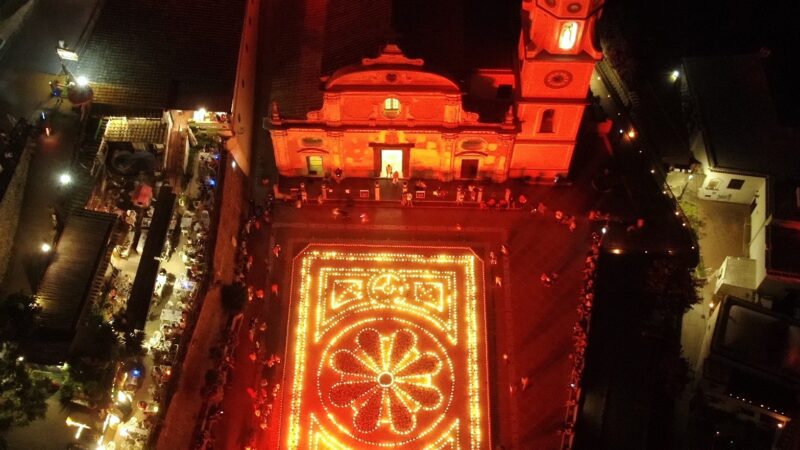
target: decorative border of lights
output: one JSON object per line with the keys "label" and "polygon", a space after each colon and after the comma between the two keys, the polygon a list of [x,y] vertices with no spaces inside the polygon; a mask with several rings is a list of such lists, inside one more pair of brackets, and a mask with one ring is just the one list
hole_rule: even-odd
{"label": "decorative border of lights", "polygon": [[[458,306],[455,300],[458,296],[457,283],[457,275],[455,271],[440,271],[401,269],[394,269],[388,272],[384,269],[376,268],[338,268],[322,267],[319,272],[321,277],[317,287],[317,298],[323,300],[317,306],[317,315],[323,319],[319,320],[314,337],[315,343],[344,317],[360,312],[382,308],[389,310],[402,310],[408,308],[420,313],[421,317],[432,322],[435,327],[445,329],[451,343],[456,344],[458,329]],[[374,286],[370,286],[384,274],[392,276],[400,282],[406,290],[410,288],[413,293],[413,302],[399,298],[392,298],[382,302],[375,299]],[[419,293],[424,287],[438,284],[440,293],[439,306],[425,299],[421,299]],[[347,284],[343,295],[337,298],[337,287]],[[350,298],[341,299],[348,294]]]}
{"label": "decorative border of lights", "polygon": [[[287,343],[287,365],[283,405],[289,409],[282,419],[281,445],[288,449],[309,448],[397,448],[421,440],[415,448],[436,449],[443,448],[476,450],[490,446],[487,432],[489,428],[485,334],[484,299],[477,283],[483,284],[483,273],[478,273],[477,256],[466,247],[383,246],[334,244],[311,244],[295,260],[293,271],[293,292]],[[353,337],[369,327],[381,334],[384,345],[403,331],[416,337],[410,358],[426,357],[430,365],[436,358],[438,368],[419,379],[420,386],[428,386],[444,396],[424,407],[411,401],[411,394],[405,393],[397,397],[411,407],[412,417],[405,416],[402,423],[411,428],[395,428],[388,398],[393,394],[382,382],[353,400],[341,400],[335,405],[324,388],[356,382],[353,374],[341,372],[332,359],[343,351],[350,357],[359,351]],[[369,430],[358,432],[354,420],[341,421],[341,414],[364,405],[372,394],[381,396],[378,438],[370,440]],[[416,413],[427,414],[419,429]],[[415,349],[419,339],[426,342],[422,350]],[[316,373],[307,371],[316,364]],[[305,378],[313,373],[315,380]],[[348,392],[350,386],[339,387]]]}

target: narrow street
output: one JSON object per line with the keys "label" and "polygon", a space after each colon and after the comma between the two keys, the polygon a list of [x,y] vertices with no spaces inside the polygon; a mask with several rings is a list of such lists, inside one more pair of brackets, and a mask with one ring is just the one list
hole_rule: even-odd
{"label": "narrow street", "polygon": [[[703,182],[701,177],[676,172],[663,174],[663,188],[671,191],[673,196],[695,210],[703,226],[697,230],[699,250],[699,273],[705,276],[706,282],[702,290],[702,302],[692,307],[683,317],[681,331],[681,343],[683,356],[688,360],[693,375],[683,394],[675,404],[676,408],[674,427],[677,445],[683,445],[689,419],[690,400],[702,375],[703,347],[713,335],[715,325],[708,320],[712,312],[711,304],[715,304],[714,292],[715,274],[727,256],[746,256],[749,237],[745,225],[749,218],[749,206],[745,205],[698,199],[697,194],[698,184]],[[645,128],[636,131],[641,135],[645,135],[648,139],[638,145],[646,146],[652,144],[673,159],[680,153],[688,153],[688,148],[675,148],[686,138],[673,135],[676,131],[672,123],[662,124],[652,120],[637,124]],[[609,82],[598,73],[591,83],[592,94],[599,97],[601,107],[622,131],[626,131],[632,122],[628,109],[620,104],[620,100],[609,86]],[[659,116],[651,111],[637,116]],[[662,172],[658,167],[653,176],[661,177]],[[644,148],[647,153],[654,153],[657,148]],[[618,132],[613,126],[611,133]],[[654,96],[649,101],[657,101]]]}
{"label": "narrow street", "polygon": [[[59,38],[75,43],[83,33],[97,0],[31,0],[32,10],[26,21],[5,48],[0,64],[0,131],[10,128],[9,118],[24,118],[35,124],[39,111],[46,111],[51,116],[53,135],[34,138],[34,151],[28,173],[18,226],[8,270],[0,278],[0,297],[17,292],[32,294],[43,272],[41,247],[43,243],[52,243],[55,231],[52,220],[52,206],[68,197],[73,185],[61,185],[59,175],[69,172],[78,140],[81,126],[78,115],[71,111],[67,103],[58,106],[50,95],[48,83],[61,68],[55,50]],[[69,411],[64,409],[57,392],[48,399],[46,416],[22,428],[11,428],[6,437],[10,448],[62,449],[74,440],[74,430],[64,424]]]}
{"label": "narrow street", "polygon": [[32,293],[41,270],[38,266],[42,242],[52,242],[53,230],[50,208],[63,197],[72,186],[61,186],[58,180],[59,175],[69,171],[80,131],[79,115],[70,110],[67,102],[59,106],[50,96],[48,83],[61,69],[55,50],[58,40],[76,43],[84,33],[97,0],[35,0],[36,4],[27,20],[8,45],[0,65],[0,129],[10,127],[7,117],[23,117],[36,124],[38,112],[45,111],[51,115],[54,135],[40,138],[28,173],[26,190],[18,227],[18,233],[4,284],[0,286],[0,295],[16,292]]}
{"label": "narrow street", "polygon": [[[0,121],[6,122],[6,113],[16,117],[31,118],[39,108],[46,107],[49,96],[48,81],[61,70],[59,60],[55,50],[59,40],[64,40],[71,49],[87,36],[87,27],[98,0],[33,0],[35,4],[29,17],[7,45],[4,55],[0,61]],[[67,62],[68,67],[73,67],[74,62]]]}

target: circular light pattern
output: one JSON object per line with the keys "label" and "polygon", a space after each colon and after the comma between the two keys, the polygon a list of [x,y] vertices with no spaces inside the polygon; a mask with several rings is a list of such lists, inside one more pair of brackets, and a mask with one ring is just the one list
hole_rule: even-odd
{"label": "circular light pattern", "polygon": [[369,293],[372,300],[387,303],[395,303],[404,299],[407,288],[402,278],[395,273],[389,272],[385,272],[372,277],[368,284]]}
{"label": "circular light pattern", "polygon": [[[357,448],[442,448],[479,450],[491,444],[484,433],[489,427],[486,409],[485,347],[482,284],[475,255],[466,248],[426,247],[383,247],[313,244],[296,261],[296,279],[290,323],[290,346],[286,385],[283,441],[288,449]],[[308,372],[309,365],[317,370]]]}
{"label": "circular light pattern", "polygon": [[[317,375],[319,396],[328,416],[342,432],[364,443],[379,446],[395,443],[406,443],[425,436],[438,425],[451,404],[455,385],[452,360],[447,356],[447,350],[432,334],[408,322],[391,319],[376,319],[350,327],[333,338],[323,353]],[[349,421],[353,427],[345,426]]]}
{"label": "circular light pattern", "polygon": [[563,70],[555,70],[548,73],[545,77],[544,81],[547,86],[551,88],[556,89],[564,88],[572,82],[573,76],[569,71]]}

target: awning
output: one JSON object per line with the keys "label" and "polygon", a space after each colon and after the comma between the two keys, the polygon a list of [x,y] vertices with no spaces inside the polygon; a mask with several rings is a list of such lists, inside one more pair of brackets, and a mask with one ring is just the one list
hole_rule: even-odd
{"label": "awning", "polygon": [[133,199],[133,203],[138,206],[142,208],[149,208],[153,194],[153,190],[151,186],[147,184],[142,183],[137,186],[134,192]]}
{"label": "awning", "polygon": [[163,250],[173,212],[176,196],[168,185],[160,189],[156,202],[155,209],[150,225],[147,237],[133,284],[127,306],[126,317],[130,326],[137,330],[143,330],[146,322],[160,264],[159,259]]}
{"label": "awning", "polygon": [[[43,258],[49,256],[51,260],[37,291],[38,302],[42,308],[36,322],[37,326],[46,334],[57,335],[67,339],[72,339],[78,326],[79,320],[90,301],[99,291],[99,281],[106,269],[108,262],[107,255],[109,251],[108,244],[117,216],[112,214],[81,210],[70,215],[60,239],[54,250],[48,255],[42,255]],[[42,264],[47,262],[43,259]]]}

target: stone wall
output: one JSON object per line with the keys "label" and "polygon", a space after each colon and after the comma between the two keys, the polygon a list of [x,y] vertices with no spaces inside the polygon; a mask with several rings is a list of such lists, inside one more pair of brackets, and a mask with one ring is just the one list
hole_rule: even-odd
{"label": "stone wall", "polygon": [[13,245],[18,225],[21,208],[24,196],[28,172],[34,145],[30,140],[25,148],[15,169],[12,179],[0,200],[0,286],[5,280],[6,272],[12,255]]}

